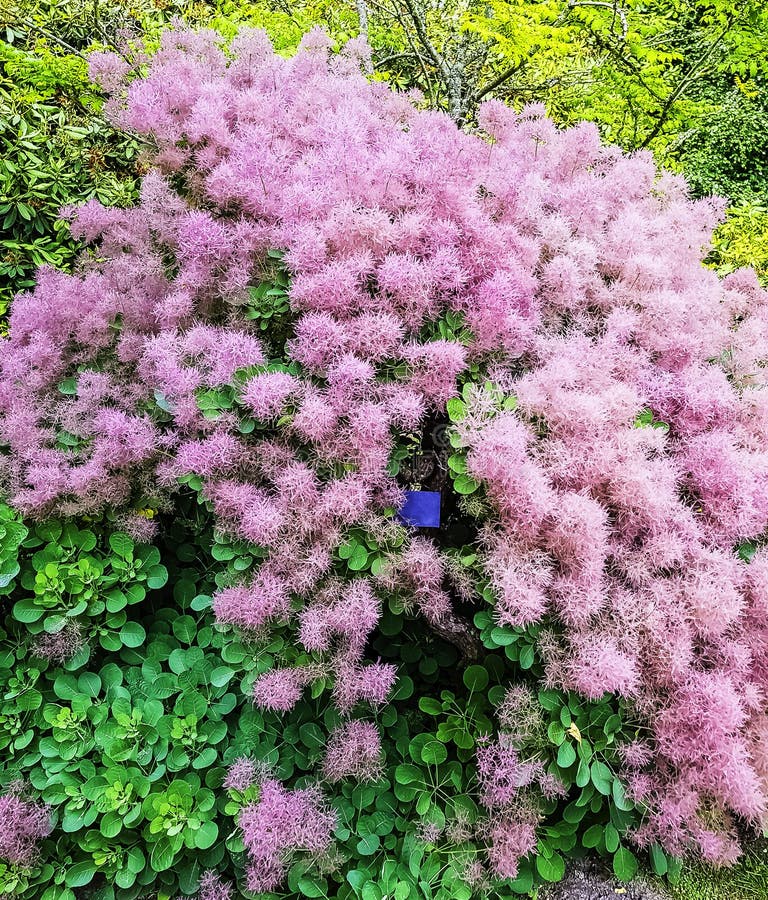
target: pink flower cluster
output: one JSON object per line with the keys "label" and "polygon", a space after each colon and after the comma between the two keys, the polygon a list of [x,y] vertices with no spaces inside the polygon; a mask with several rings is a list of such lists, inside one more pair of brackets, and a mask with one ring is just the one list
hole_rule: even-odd
{"label": "pink flower cluster", "polygon": [[[546,624],[539,646],[549,683],[596,700],[608,692],[624,696],[651,735],[648,755],[628,754],[624,773],[632,796],[648,810],[635,839],[643,845],[658,842],[673,854],[695,853],[713,862],[730,862],[738,852],[735,817],[758,824],[768,816],[768,656],[764,549],[748,565],[736,554],[739,543],[760,538],[768,526],[768,382],[761,359],[768,326],[768,298],[751,272],[740,271],[722,280],[699,264],[717,209],[712,202],[691,203],[680,180],[656,173],[647,157],[627,159],[601,146],[586,127],[559,134],[546,120],[524,120],[495,106],[485,112],[496,158],[485,183],[499,205],[501,223],[511,214],[535,247],[538,269],[528,269],[527,332],[517,315],[514,335],[500,337],[511,364],[495,366],[494,376],[505,394],[517,398],[515,410],[503,410],[478,388],[457,428],[470,475],[480,482],[493,511],[482,530],[485,568],[496,598],[495,615],[500,625]],[[506,173],[518,165],[525,138],[535,134],[540,162],[549,173],[524,196]],[[524,208],[539,208],[536,225],[525,226]],[[501,293],[485,294],[498,312]]]}
{"label": "pink flower cluster", "polygon": [[[480,801],[489,813],[484,830],[488,848],[488,860],[493,871],[498,877],[514,879],[517,875],[520,860],[535,850],[537,844],[536,827],[538,823],[537,804],[531,801],[529,788],[537,784],[546,796],[550,791],[552,777],[546,773],[539,762],[521,760],[511,734],[503,733],[493,740],[485,736],[478,742],[476,757]],[[555,785],[553,796],[564,791],[559,782]]]}
{"label": "pink flower cluster", "polygon": [[348,778],[353,778],[358,781],[377,781],[381,774],[383,759],[380,734],[374,723],[352,720],[334,729],[330,735],[323,764],[323,771],[326,778],[333,783]]}
{"label": "pink flower cluster", "polygon": [[[768,297],[749,271],[721,279],[700,264],[721,204],[689,201],[682,179],[657,172],[650,155],[603,147],[592,125],[559,132],[537,106],[517,113],[492,100],[479,113],[485,135],[462,132],[442,112],[418,110],[409,99],[363,77],[353,51],[330,57],[326,39],[311,33],[293,59],[281,58],[259,32],[242,31],[226,52],[213,32],[169,31],[143,77],[131,80],[113,55],[94,56],[93,72],[113,94],[108,107],[117,123],[153,141],[157,151],[136,209],[106,209],[94,201],[72,214],[74,236],[99,244],[74,277],[42,268],[34,291],[15,300],[0,353],[0,478],[20,510],[37,517],[115,509],[145,537],[147,521],[132,514],[141,501],[165,502],[179,475],[198,475],[221,528],[264,549],[267,560],[244,584],[221,590],[213,603],[221,621],[252,631],[295,615],[303,644],[332,678],[338,706],[384,702],[395,675],[390,666],[364,663],[363,645],[378,616],[378,600],[365,581],[342,587],[330,576],[335,554],[353,526],[376,524],[403,496],[385,468],[398,433],[417,431],[429,413],[441,411],[471,361],[518,398],[518,409],[496,413],[478,393],[461,428],[469,474],[479,481],[495,512],[483,530],[483,554],[500,625],[547,624],[540,643],[549,682],[597,698],[607,691],[623,694],[650,730],[652,765],[626,765],[629,789],[648,811],[637,840],[728,861],[735,851],[734,815],[759,822],[768,812],[768,552],[760,550],[748,566],[734,554],[738,542],[759,537],[768,527],[768,396],[764,358],[768,335]],[[291,336],[286,349],[297,375],[268,367],[254,324],[241,312],[272,248],[282,248],[291,276]],[[407,542],[387,577],[400,582],[426,617],[436,623],[450,611],[441,556],[426,540]],[[254,687],[256,701],[270,709],[289,710],[317,670],[304,667],[263,675]],[[232,408],[207,418],[197,405],[199,391],[229,384],[242,368],[251,371]],[[249,825],[257,884],[274,883],[282,849],[259,856],[255,845],[270,829]],[[447,313],[462,315],[474,338],[469,347],[441,338],[426,326]],[[254,417],[259,428],[240,434],[238,415]],[[288,802],[275,785],[265,792],[273,805]],[[508,838],[516,849],[530,844],[527,832]]]}
{"label": "pink flower cluster", "polygon": [[[212,870],[205,870],[200,877],[199,889],[193,900],[233,900],[233,894],[234,888],[231,882],[222,880],[218,874]],[[183,900],[183,898],[178,898],[178,900]]]}
{"label": "pink flower cluster", "polygon": [[41,804],[24,799],[17,793],[12,791],[0,797],[0,821],[3,825],[0,829],[0,859],[17,866],[27,867],[33,865],[38,855],[38,842],[51,832],[50,813],[48,808]]}
{"label": "pink flower cluster", "polygon": [[248,891],[265,892],[275,889],[282,880],[291,857],[297,852],[320,853],[329,847],[336,822],[335,813],[327,807],[320,793],[314,787],[288,791],[276,781],[268,779],[261,783],[259,800],[254,804],[244,807],[240,814],[239,822],[249,862],[247,877]]}

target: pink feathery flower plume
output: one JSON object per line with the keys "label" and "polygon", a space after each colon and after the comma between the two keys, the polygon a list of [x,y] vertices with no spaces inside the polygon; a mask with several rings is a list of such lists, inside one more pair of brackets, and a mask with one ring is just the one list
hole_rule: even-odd
{"label": "pink feathery flower plume", "polygon": [[14,865],[28,867],[34,864],[39,854],[38,844],[51,832],[50,811],[44,805],[24,799],[18,793],[12,792],[0,797],[0,821],[3,825],[0,829],[0,858]]}
{"label": "pink feathery flower plume", "polygon": [[330,845],[337,816],[326,804],[320,792],[315,787],[289,791],[275,780],[269,779],[261,783],[259,801],[243,808],[239,820],[249,864],[247,873],[248,889],[257,892],[273,890],[280,883],[291,858],[296,852],[320,853]]}

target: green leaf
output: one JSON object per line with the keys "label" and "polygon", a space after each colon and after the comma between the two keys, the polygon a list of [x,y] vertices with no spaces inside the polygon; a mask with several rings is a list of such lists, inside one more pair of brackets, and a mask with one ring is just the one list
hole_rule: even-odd
{"label": "green leaf", "polygon": [[446,406],[446,410],[450,420],[454,422],[461,421],[467,415],[467,408],[466,403],[457,397],[453,397],[448,399]]}
{"label": "green leaf", "polygon": [[518,641],[519,635],[507,628],[503,627],[494,627],[491,632],[491,638],[497,646],[508,646]]}
{"label": "green leaf", "polygon": [[576,751],[571,743],[566,741],[559,746],[557,757],[557,763],[560,768],[567,769],[576,761],[577,756]]}
{"label": "green leaf", "polygon": [[419,709],[424,712],[430,715],[441,715],[443,711],[443,707],[441,702],[431,697],[421,697],[419,700]]}
{"label": "green leaf", "polygon": [[101,687],[101,680],[97,674],[92,672],[85,672],[80,675],[78,679],[78,690],[83,693],[91,697],[95,697],[99,694]]}
{"label": "green leaf", "polygon": [[114,553],[124,559],[128,559],[132,557],[134,549],[134,542],[128,535],[120,532],[117,532],[110,535],[109,540],[109,544]]}
{"label": "green leaf", "polygon": [[464,474],[456,477],[453,483],[455,491],[462,495],[469,495],[477,491],[481,484],[468,475]]}
{"label": "green leaf", "polygon": [[590,769],[589,764],[580,758],[575,780],[577,787],[584,788],[590,781]]}
{"label": "green leaf", "polygon": [[366,568],[368,564],[369,554],[365,547],[361,544],[357,543],[354,547],[350,556],[347,562],[349,569],[353,571],[360,571]]}
{"label": "green leaf", "polygon": [[565,731],[559,721],[557,722],[552,722],[548,727],[548,737],[550,742],[558,746],[562,744],[565,741],[566,735]]}
{"label": "green leaf", "polygon": [[77,377],[70,377],[61,381],[58,385],[59,392],[65,395],[77,395]]}
{"label": "green leaf", "polygon": [[176,853],[168,838],[162,837],[153,845],[150,856],[150,864],[156,872],[161,872],[170,868],[173,864]]}
{"label": "green leaf", "polygon": [[66,870],[65,875],[65,884],[69,887],[81,887],[90,883],[96,873],[97,869],[92,860],[87,860],[76,864]]}
{"label": "green leaf", "polygon": [[162,565],[154,565],[149,570],[147,580],[147,586],[152,589],[157,589],[161,588],[167,583],[168,577],[168,573],[166,567]]}
{"label": "green leaf", "polygon": [[659,876],[662,876],[666,874],[668,870],[668,866],[666,854],[658,844],[652,844],[650,848],[650,859],[652,868],[655,874]]}
{"label": "green leaf", "polygon": [[463,682],[468,689],[474,692],[479,692],[485,690],[489,682],[489,676],[488,672],[483,666],[477,665],[471,665],[464,671],[463,678]]}
{"label": "green leaf", "polygon": [[613,779],[613,774],[607,765],[600,761],[596,760],[591,763],[591,776],[592,782],[597,790],[602,794],[606,796],[611,794]]}
{"label": "green leaf", "polygon": [[420,754],[422,761],[428,764],[438,765],[446,761],[448,754],[445,744],[437,740],[429,740],[422,746]]}
{"label": "green leaf", "polygon": [[210,683],[215,687],[222,687],[228,684],[235,674],[234,670],[226,666],[218,666],[210,673]]}
{"label": "green leaf", "polygon": [[395,770],[395,778],[398,783],[404,785],[415,783],[423,782],[424,778],[421,770],[415,766],[410,764],[399,764]]}
{"label": "green leaf", "polygon": [[183,615],[173,620],[172,628],[174,636],[181,642],[188,644],[192,643],[196,635],[197,627],[195,620],[190,615]]}
{"label": "green leaf", "polygon": [[549,858],[541,854],[536,857],[536,867],[539,874],[545,881],[552,882],[556,882],[561,881],[565,873],[565,863],[562,857],[559,853],[554,853]]}
{"label": "green leaf", "polygon": [[128,621],[120,630],[120,639],[125,646],[132,648],[137,647],[144,643],[146,637],[146,633],[142,625],[136,622]]}
{"label": "green leaf", "polygon": [[305,897],[312,898],[327,897],[327,885],[324,879],[312,874],[305,874],[300,877],[297,884],[298,891]]}
{"label": "green leaf", "polygon": [[521,860],[519,871],[517,878],[510,882],[510,888],[514,893],[526,896],[530,896],[533,889],[534,879],[534,873],[530,864],[527,860]]}
{"label": "green leaf", "polygon": [[357,852],[362,856],[367,856],[375,854],[380,846],[381,840],[378,834],[373,833],[363,836],[358,842],[356,846]]}
{"label": "green leaf", "polygon": [[33,623],[39,620],[44,614],[44,610],[36,606],[33,600],[25,598],[16,602],[13,607],[13,616],[18,621],[27,624]]}
{"label": "green leaf", "polygon": [[324,747],[326,740],[325,735],[322,730],[316,723],[311,722],[300,725],[299,732],[302,743],[309,749],[313,751],[317,751]]}
{"label": "green leaf", "polygon": [[195,834],[195,846],[199,849],[204,850],[210,848],[216,841],[218,837],[218,827],[216,823],[211,821],[201,823],[202,824]]}
{"label": "green leaf", "polygon": [[533,644],[526,644],[520,649],[519,662],[522,669],[526,670],[531,668],[535,659],[535,652]]}
{"label": "green leaf", "polygon": [[587,829],[582,836],[582,843],[585,848],[593,849],[599,846],[603,838],[604,828],[601,824],[596,824]]}
{"label": "green leaf", "polygon": [[628,848],[621,846],[616,852],[613,857],[613,871],[617,878],[622,881],[630,881],[636,873],[638,868],[638,863],[636,857]]}
{"label": "green leaf", "polygon": [[193,760],[192,767],[197,770],[207,768],[215,762],[217,757],[217,752],[215,748],[211,747],[207,747]]}
{"label": "green leaf", "polygon": [[619,810],[628,811],[634,809],[634,803],[626,797],[623,785],[618,778],[614,778],[612,785],[612,796],[614,804]]}

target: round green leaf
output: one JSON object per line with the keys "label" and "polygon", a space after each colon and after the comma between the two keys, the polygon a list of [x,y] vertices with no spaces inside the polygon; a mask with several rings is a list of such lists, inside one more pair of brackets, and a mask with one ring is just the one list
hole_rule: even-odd
{"label": "round green leaf", "polygon": [[557,757],[557,763],[560,768],[567,769],[577,760],[576,751],[572,744],[566,741],[559,746]]}
{"label": "round green leaf", "polygon": [[448,754],[445,744],[437,740],[429,740],[422,746],[420,755],[423,762],[433,765],[442,763],[446,761]]}
{"label": "round green leaf", "polygon": [[89,883],[93,878],[96,873],[96,868],[92,860],[88,860],[75,864],[66,870],[65,875],[65,884],[69,887],[81,887]]}
{"label": "round green leaf", "polygon": [[536,856],[536,866],[540,876],[546,881],[553,882],[557,882],[561,880],[565,873],[565,863],[562,857],[558,853],[554,853],[548,858],[543,855]]}
{"label": "round green leaf", "polygon": [[377,834],[374,833],[363,836],[358,842],[356,848],[358,853],[362,856],[373,855],[379,849],[380,843],[380,838]]}
{"label": "round green leaf", "polygon": [[217,839],[218,835],[218,827],[215,822],[209,821],[202,823],[195,835],[195,846],[199,849],[205,850],[211,847]]}
{"label": "round green leaf", "polygon": [[173,620],[172,628],[174,635],[180,642],[190,644],[194,639],[197,629],[196,621],[190,615],[183,615]]}
{"label": "round green leaf", "polygon": [[465,671],[463,675],[463,680],[465,685],[469,690],[478,692],[483,690],[488,686],[489,680],[489,676],[487,671],[483,666],[477,665],[471,665]]}
{"label": "round green leaf", "polygon": [[144,629],[139,623],[135,622],[129,621],[120,630],[120,639],[125,646],[133,648],[137,647],[144,643],[146,637],[146,633]]}

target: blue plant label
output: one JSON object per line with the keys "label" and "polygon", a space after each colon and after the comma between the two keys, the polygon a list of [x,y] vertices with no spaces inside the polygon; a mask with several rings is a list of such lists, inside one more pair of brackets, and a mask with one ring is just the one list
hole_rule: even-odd
{"label": "blue plant label", "polygon": [[440,514],[441,496],[440,492],[422,491],[405,491],[406,499],[398,514],[398,518],[402,523],[416,527],[436,528],[440,526]]}

